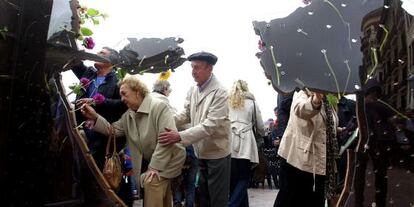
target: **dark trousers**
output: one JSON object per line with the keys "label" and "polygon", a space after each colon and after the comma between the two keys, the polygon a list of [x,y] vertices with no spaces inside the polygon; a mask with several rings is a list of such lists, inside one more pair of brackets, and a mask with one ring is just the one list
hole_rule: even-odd
{"label": "dark trousers", "polygon": [[314,179],[312,173],[305,172],[298,169],[294,167],[287,163],[285,159],[281,159],[280,176],[279,182],[280,186],[280,190],[274,203],[274,207],[324,207],[325,203],[324,188],[325,176],[316,175],[315,180],[315,192],[313,191]]}
{"label": "dark trousers", "polygon": [[388,183],[387,174],[387,168],[388,164],[391,154],[394,150],[393,143],[389,142],[378,142],[371,144],[371,149],[366,153],[358,153],[357,158],[357,164],[354,188],[355,186],[355,207],[362,207],[364,202],[364,196],[365,176],[367,165],[369,155],[372,161],[374,174],[375,174],[375,186],[376,190],[375,197],[376,207],[386,207],[387,187]]}
{"label": "dark trousers", "polygon": [[201,196],[200,194],[201,207],[227,207],[228,203],[230,182],[230,174],[231,160],[230,155],[226,156],[227,157],[216,159],[199,159],[200,181],[199,179],[200,184],[199,187]]}
{"label": "dark trousers", "polygon": [[247,187],[248,189],[251,173],[251,165],[250,160],[244,159],[240,159],[232,158],[231,161],[231,166],[230,189],[230,197],[228,206],[231,207],[248,207],[249,205]]}
{"label": "dark trousers", "polygon": [[[182,172],[182,182],[181,184],[184,189],[185,203],[185,207],[193,207],[195,202],[195,185],[196,177],[198,169],[198,160],[195,158],[193,158],[191,164],[191,165],[188,169],[184,169]],[[173,197],[174,200],[174,204],[181,204],[183,197],[181,186],[176,189],[175,190]]]}

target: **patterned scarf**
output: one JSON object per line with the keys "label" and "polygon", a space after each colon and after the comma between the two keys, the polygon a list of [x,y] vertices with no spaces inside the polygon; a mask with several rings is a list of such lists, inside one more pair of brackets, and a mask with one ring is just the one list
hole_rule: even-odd
{"label": "patterned scarf", "polygon": [[326,116],[326,137],[327,135],[326,144],[326,168],[325,191],[325,195],[326,199],[332,199],[336,194],[336,161],[339,157],[338,144],[336,137],[336,133],[334,120],[333,113],[333,108],[329,104],[326,98],[324,98],[322,103],[325,110]]}

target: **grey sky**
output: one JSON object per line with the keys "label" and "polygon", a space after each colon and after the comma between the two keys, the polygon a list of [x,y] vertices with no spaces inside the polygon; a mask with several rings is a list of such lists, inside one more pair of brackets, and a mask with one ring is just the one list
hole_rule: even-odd
{"label": "grey sky", "polygon": [[[115,47],[117,49],[121,49],[123,45],[119,41],[126,37],[157,37],[161,38],[173,36],[182,37],[185,41],[181,44],[187,55],[203,50],[211,52],[218,56],[218,61],[214,69],[214,73],[221,82],[230,90],[233,82],[238,79],[246,80],[252,93],[254,93],[262,112],[263,119],[274,118],[273,109],[276,105],[276,92],[268,84],[258,60],[255,56],[259,38],[253,31],[252,20],[267,21],[275,18],[286,16],[298,7],[303,5],[302,0],[260,0],[252,1],[218,0],[201,1],[195,0],[176,0],[172,1],[162,0],[141,1],[133,0],[106,0],[92,1],[80,0],[81,5],[92,7],[108,14],[109,18],[103,21],[97,26],[92,26],[94,33],[93,37],[97,43],[94,52],[105,46]],[[182,109],[186,94],[190,86],[194,84],[189,63],[185,63],[174,72],[169,80],[173,89],[170,99],[171,104],[178,109]],[[64,74],[63,80],[66,85],[77,82],[76,77],[69,71]],[[150,88],[158,75],[147,74],[142,77]]]}

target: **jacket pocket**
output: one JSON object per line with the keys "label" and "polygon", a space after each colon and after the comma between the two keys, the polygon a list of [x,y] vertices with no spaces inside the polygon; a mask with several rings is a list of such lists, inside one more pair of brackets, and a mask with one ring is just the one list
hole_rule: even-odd
{"label": "jacket pocket", "polygon": [[309,168],[309,170],[312,166],[313,161],[312,158],[314,156],[312,146],[311,138],[300,134],[298,134],[297,145],[297,158],[301,164],[304,168]]}
{"label": "jacket pocket", "polygon": [[305,153],[310,153],[314,150],[312,150],[312,145],[311,138],[303,135],[302,134],[298,134],[298,139],[297,148],[298,148],[304,152]]}

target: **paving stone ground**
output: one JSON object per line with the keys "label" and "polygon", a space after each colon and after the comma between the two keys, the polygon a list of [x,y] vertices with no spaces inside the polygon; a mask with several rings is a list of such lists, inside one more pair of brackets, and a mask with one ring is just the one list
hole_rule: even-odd
{"label": "paving stone ground", "polygon": [[[259,189],[249,189],[249,201],[250,207],[272,207],[277,194],[278,190],[276,190],[257,188]],[[134,207],[141,207],[142,205],[142,200],[139,200],[134,203]]]}

